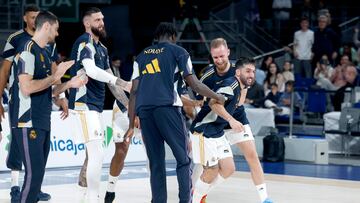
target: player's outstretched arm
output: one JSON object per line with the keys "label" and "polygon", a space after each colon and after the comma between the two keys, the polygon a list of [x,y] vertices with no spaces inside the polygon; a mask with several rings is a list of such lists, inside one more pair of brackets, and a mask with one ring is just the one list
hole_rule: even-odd
{"label": "player's outstretched arm", "polygon": [[205,85],[198,80],[193,74],[192,74],[185,76],[185,79],[187,83],[191,88],[194,91],[206,97],[211,98],[215,100],[220,104],[224,104],[225,100],[225,97],[222,95],[218,94],[214,92]]}
{"label": "player's outstretched arm", "polygon": [[67,90],[67,89],[72,88],[79,88],[84,85],[88,82],[88,79],[86,75],[78,75],[76,76],[71,78],[71,80],[64,83],[59,84],[54,87],[52,92],[52,96],[55,97],[56,97]]}
{"label": "player's outstretched arm", "polygon": [[219,104],[213,99],[211,99],[209,103],[210,108],[218,115],[228,122],[229,122],[230,125],[232,129],[238,132],[244,131],[244,128],[242,124],[231,116],[226,110],[224,106]]}
{"label": "player's outstretched arm", "polygon": [[[125,106],[127,107],[129,102],[128,98],[125,93],[123,89],[119,86],[108,83],[109,84],[107,84],[110,90],[116,99],[120,102]],[[110,68],[105,71],[109,72],[111,74],[113,74]],[[119,75],[118,78],[120,77]]]}
{"label": "player's outstretched arm", "polygon": [[66,61],[68,62],[64,62],[60,63],[55,72],[51,75],[43,79],[38,80],[34,80],[32,74],[22,73],[18,76],[20,89],[23,94],[28,96],[33,93],[41,91],[51,86],[62,77],[65,73],[74,63],[74,61]]}
{"label": "player's outstretched arm", "polygon": [[129,127],[127,131],[124,136],[126,141],[129,142],[134,133],[135,121],[135,108],[136,94],[139,80],[138,79],[134,79],[133,81],[132,79],[132,87],[130,92],[130,96],[128,112],[129,122]]}
{"label": "player's outstretched arm", "polygon": [[96,66],[94,59],[86,58],[81,61],[85,69],[87,75],[91,78],[98,81],[118,86],[122,89],[129,92],[131,87],[130,85],[129,87],[129,82],[125,81],[120,78],[119,78],[112,74],[111,70],[109,68],[110,72],[106,71]]}

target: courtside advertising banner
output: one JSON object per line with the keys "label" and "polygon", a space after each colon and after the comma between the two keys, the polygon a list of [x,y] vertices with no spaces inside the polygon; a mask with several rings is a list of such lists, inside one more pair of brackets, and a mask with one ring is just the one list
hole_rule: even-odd
{"label": "courtside advertising banner", "polygon": [[[52,112],[51,119],[51,143],[49,157],[47,163],[47,168],[61,167],[80,166],[82,165],[85,158],[85,145],[82,143],[76,143],[72,134],[72,129],[76,123],[72,123],[69,119],[61,120],[60,115],[61,112]],[[104,164],[109,164],[114,153],[115,145],[112,136],[112,110],[106,110],[102,113],[101,118],[102,124],[105,137],[104,142]],[[0,144],[0,171],[10,170],[6,166],[6,159],[8,152],[11,138],[7,114],[5,114],[6,118],[2,120],[3,133],[2,131],[3,138]],[[142,141],[139,136],[135,136],[131,139],[131,143],[127,157],[125,162],[129,162],[146,161],[147,159],[145,149]]]}

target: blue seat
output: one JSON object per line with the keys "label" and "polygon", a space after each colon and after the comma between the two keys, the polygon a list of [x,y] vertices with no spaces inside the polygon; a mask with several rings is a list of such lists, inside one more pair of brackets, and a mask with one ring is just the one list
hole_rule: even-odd
{"label": "blue seat", "polygon": [[298,77],[296,78],[295,79],[295,88],[309,88],[313,85],[315,84],[316,80],[313,78],[306,78]]}
{"label": "blue seat", "polygon": [[306,108],[303,110],[306,112],[321,113],[325,113],[326,111],[327,100],[326,97],[326,93],[324,89],[319,89],[315,90],[311,89],[308,93],[307,101],[306,104]]}

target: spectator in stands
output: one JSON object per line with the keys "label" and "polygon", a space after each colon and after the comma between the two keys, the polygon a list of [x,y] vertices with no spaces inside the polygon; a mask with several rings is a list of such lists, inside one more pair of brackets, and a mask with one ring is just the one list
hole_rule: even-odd
{"label": "spectator in stands", "polygon": [[264,91],[264,87],[256,82],[249,88],[248,88],[244,105],[247,108],[258,108],[263,106],[264,96],[265,98]]}
{"label": "spectator in stands", "polygon": [[356,50],[352,47],[351,43],[346,43],[340,48],[339,53],[341,55],[347,55],[349,57],[349,61],[351,61],[353,63],[357,64],[359,60],[358,58],[358,54]]}
{"label": "spectator in stands", "polygon": [[294,61],[295,73],[307,78],[311,78],[312,76],[312,69],[311,65],[312,51],[311,51],[314,41],[314,33],[313,31],[309,29],[309,21],[307,17],[303,17],[300,23],[301,29],[295,32],[294,35],[294,46],[293,51],[295,59]]}
{"label": "spectator in stands", "polygon": [[[276,103],[269,99],[265,100],[265,106],[269,108],[274,108],[276,113],[279,115],[288,115],[290,114],[291,102],[291,95],[293,91],[294,87],[294,81],[287,81],[285,87],[286,85],[286,89],[285,92],[281,94],[279,98],[277,103]],[[301,108],[302,104],[302,100],[300,96],[296,91],[294,94],[294,107]],[[275,99],[277,99],[278,96],[274,98]]]}
{"label": "spectator in stands", "polygon": [[283,66],[283,70],[282,74],[284,79],[285,84],[287,81],[291,81],[289,80],[293,81],[295,80],[293,72],[291,71],[292,67],[292,65],[290,61],[285,61]]}
{"label": "spectator in stands", "polygon": [[275,83],[278,85],[278,88],[280,92],[283,92],[284,90],[284,78],[282,74],[280,72],[278,67],[276,63],[271,63],[269,67],[269,71],[267,73],[266,77],[264,81],[264,89],[265,93],[269,92],[270,90],[270,84]]}
{"label": "spectator in stands", "polygon": [[274,26],[274,33],[277,38],[282,39],[281,33],[282,29],[288,27],[286,26],[290,18],[290,12],[292,8],[292,0],[273,0],[272,9],[273,7]]}
{"label": "spectator in stands", "polygon": [[322,59],[317,63],[317,66],[314,72],[314,78],[317,80],[316,85],[317,85],[322,88],[328,90],[334,90],[338,89],[330,80],[331,77],[333,73],[333,69],[330,64],[326,55],[323,55]]}
{"label": "spectator in stands", "polygon": [[357,48],[357,54],[359,60],[360,58],[360,42],[358,36],[359,38],[358,34],[359,36],[359,28],[357,27],[354,29],[353,42],[356,46]]}
{"label": "spectator in stands", "polygon": [[260,69],[256,68],[255,73],[255,78],[256,82],[262,86],[264,82],[266,75],[264,71]]}
{"label": "spectator in stands", "polygon": [[277,105],[275,104],[279,103],[281,95],[281,94],[278,90],[278,85],[275,83],[271,83],[270,85],[271,91],[267,93],[266,97],[264,99],[264,106],[267,108],[273,108],[275,112],[281,111],[281,109],[277,107]]}
{"label": "spectator in stands", "polygon": [[344,101],[345,94],[345,90],[350,90],[356,85],[357,71],[357,70],[354,64],[350,63],[347,63],[345,67],[344,74],[346,85],[345,85],[337,90],[334,96],[333,103],[335,112],[336,111],[341,111],[341,108],[342,104]]}
{"label": "spectator in stands", "polygon": [[266,74],[267,73],[269,69],[270,64],[274,62],[272,61],[274,61],[272,56],[270,55],[268,55],[264,57],[262,61],[261,65],[259,69],[263,70]]}
{"label": "spectator in stands", "polygon": [[337,56],[337,52],[335,51],[339,50],[339,38],[335,31],[329,27],[328,26],[328,17],[324,15],[320,15],[318,19],[318,28],[315,29],[314,34],[314,43],[312,48],[313,54],[314,52],[313,63],[313,67],[316,67],[316,63],[320,60],[321,56],[325,54],[327,55],[329,59],[331,64],[334,64],[335,60]]}
{"label": "spectator in stands", "polygon": [[262,60],[262,62],[260,68],[256,68],[255,77],[257,83],[261,85],[263,85],[266,77],[266,72],[267,74],[269,66],[273,61],[273,57],[269,55],[266,55]]}
{"label": "spectator in stands", "polygon": [[331,77],[330,76],[330,80],[335,87],[335,90],[340,89],[338,88],[342,87],[346,85],[345,74],[344,76],[346,66],[350,63],[349,58],[347,55],[343,55],[341,58],[340,63],[335,68]]}

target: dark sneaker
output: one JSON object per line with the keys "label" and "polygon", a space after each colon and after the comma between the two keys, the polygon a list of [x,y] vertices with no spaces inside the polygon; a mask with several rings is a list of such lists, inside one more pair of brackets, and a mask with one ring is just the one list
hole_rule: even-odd
{"label": "dark sneaker", "polygon": [[115,192],[106,192],[105,199],[104,203],[112,203],[114,201],[115,197]]}
{"label": "dark sneaker", "polygon": [[37,197],[38,201],[49,201],[51,199],[51,195],[47,193],[45,193],[41,191],[40,191]]}
{"label": "dark sneaker", "polygon": [[10,194],[11,198],[11,203],[16,203],[20,202],[20,187],[18,186],[13,186],[12,188],[11,186],[11,190]]}

